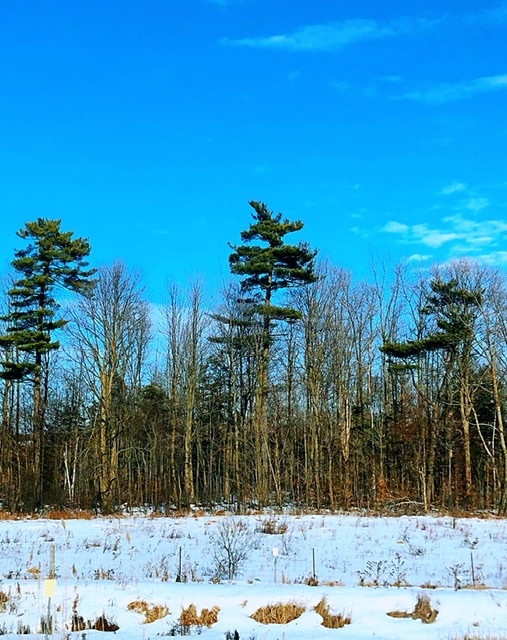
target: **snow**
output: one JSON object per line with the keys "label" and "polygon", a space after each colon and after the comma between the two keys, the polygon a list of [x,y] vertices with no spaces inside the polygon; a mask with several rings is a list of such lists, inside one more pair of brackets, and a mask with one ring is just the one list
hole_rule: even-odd
{"label": "snow", "polygon": [[[222,640],[237,629],[241,640],[324,638],[363,639],[461,639],[466,633],[483,638],[507,635],[507,521],[493,518],[409,517],[385,518],[362,515],[263,515],[244,516],[130,517],[65,520],[32,519],[0,521],[0,592],[8,598],[4,605],[0,596],[0,634],[16,634],[21,627],[40,638],[49,606],[53,622],[52,637],[80,640],[94,640],[106,633],[93,629],[70,631],[73,613],[93,622],[102,615],[119,627],[115,634],[119,640],[152,638],[173,634],[182,610],[193,603],[198,610],[219,606],[218,621],[210,627],[191,627],[191,635]],[[260,606],[293,601],[306,608],[302,616],[287,624],[260,624],[250,617]],[[420,596],[427,595],[433,608],[439,610],[435,622],[428,625],[417,619],[389,617],[388,611],[412,612]],[[217,566],[224,538],[230,541],[233,553],[246,551],[237,576],[229,581],[223,566]],[[324,628],[321,616],[312,610],[324,596],[333,613],[351,617],[351,624],[339,629]],[[170,614],[151,623],[128,605],[137,601],[168,607]],[[55,550],[56,590],[49,602],[46,592],[52,546]]]}

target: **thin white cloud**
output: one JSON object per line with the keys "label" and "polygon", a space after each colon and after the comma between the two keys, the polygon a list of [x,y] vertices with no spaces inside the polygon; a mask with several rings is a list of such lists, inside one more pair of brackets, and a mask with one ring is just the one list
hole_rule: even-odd
{"label": "thin white cloud", "polygon": [[413,254],[407,258],[408,263],[409,262],[424,262],[430,260],[433,256],[429,254],[423,254],[415,253],[417,254]]}
{"label": "thin white cloud", "polygon": [[481,255],[481,259],[488,264],[497,265],[503,265],[507,264],[507,251],[498,251],[485,254]]}
{"label": "thin white cloud", "polygon": [[466,203],[465,208],[472,211],[481,211],[489,206],[489,199],[482,197],[473,197]]}
{"label": "thin white cloud", "polygon": [[357,235],[365,239],[369,238],[371,234],[369,230],[361,227],[356,226],[352,226],[349,230],[356,235]]}
{"label": "thin white cloud", "polygon": [[420,225],[415,225],[411,228],[412,240],[414,242],[418,242],[426,246],[436,249],[449,242],[459,239],[459,234],[452,231],[447,231],[429,228],[427,224],[418,224]]}
{"label": "thin white cloud", "polygon": [[451,184],[444,187],[440,192],[443,195],[448,195],[466,190],[467,187],[465,183],[459,182],[455,182]]}
{"label": "thin white cloud", "polygon": [[410,228],[408,225],[393,221],[389,221],[383,228],[382,231],[389,233],[407,233]]}
{"label": "thin white cloud", "polygon": [[349,84],[345,82],[333,79],[329,83],[332,88],[339,93],[344,93],[350,89],[350,84]]}
{"label": "thin white cloud", "polygon": [[471,238],[480,236],[489,237],[495,237],[502,234],[507,234],[507,221],[499,220],[491,220],[477,221],[470,218],[466,218],[460,214],[444,217],[443,222],[457,229],[460,229],[463,235]]}
{"label": "thin white cloud", "polygon": [[[507,5],[503,3],[497,7],[469,14],[444,14],[421,18],[405,17],[387,22],[381,22],[371,19],[360,18],[325,24],[305,25],[291,32],[271,35],[242,38],[223,38],[220,43],[228,45],[294,51],[335,51],[352,44],[405,34],[415,33],[429,29],[484,25],[504,25],[507,21]],[[205,0],[223,6],[242,2],[246,0]],[[399,76],[385,76],[385,81],[396,83],[403,79]],[[418,93],[406,95],[419,100]],[[447,93],[452,92],[452,88],[447,88]],[[440,99],[430,95],[429,99]]]}
{"label": "thin white cloud", "polygon": [[507,23],[507,4],[504,2],[495,7],[472,14],[465,14],[457,18],[457,20],[465,24],[478,25],[484,25],[501,26]]}
{"label": "thin white cloud", "polygon": [[[498,254],[494,250],[498,243],[507,241],[507,221],[497,220],[478,220],[458,214],[443,218],[441,228],[434,228],[426,223],[409,225],[395,221],[390,221],[382,228],[380,232],[398,235],[398,239],[405,244],[420,245],[435,250],[440,249],[446,246],[451,255],[464,255],[469,254],[473,255]],[[414,260],[423,254],[414,254]]]}
{"label": "thin white cloud", "polygon": [[305,26],[290,33],[259,37],[236,39],[223,39],[221,43],[230,45],[272,49],[280,49],[292,51],[329,51],[336,50],[355,43],[392,36],[402,29],[401,25],[383,24],[373,20],[361,19],[351,19],[339,23],[321,24]]}
{"label": "thin white cloud", "polygon": [[388,233],[401,235],[404,242],[417,243],[433,248],[438,248],[446,243],[459,238],[458,234],[452,231],[444,231],[430,228],[427,224],[418,224],[410,226],[396,221],[390,221],[383,227],[382,231]]}
{"label": "thin white cloud", "polygon": [[475,79],[467,82],[452,84],[440,84],[425,90],[420,90],[409,92],[398,97],[401,99],[408,99],[423,102],[430,105],[438,105],[470,98],[480,94],[507,89],[507,74],[502,75],[488,76]]}
{"label": "thin white cloud", "polygon": [[384,76],[380,77],[380,80],[386,83],[391,84],[399,84],[403,82],[404,80],[403,76],[399,75],[387,75],[389,76]]}

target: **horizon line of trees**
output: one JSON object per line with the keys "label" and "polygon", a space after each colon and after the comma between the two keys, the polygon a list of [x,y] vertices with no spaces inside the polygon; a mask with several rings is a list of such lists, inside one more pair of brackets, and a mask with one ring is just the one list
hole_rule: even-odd
{"label": "horizon line of trees", "polygon": [[[1,297],[0,340],[2,418],[0,434],[0,506],[13,511],[41,510],[45,505],[112,512],[121,505],[167,508],[228,503],[238,508],[292,504],[310,508],[381,508],[404,505],[426,512],[433,508],[507,511],[507,441],[505,431],[507,403],[507,281],[505,272],[466,258],[420,272],[410,272],[407,266],[372,265],[371,281],[355,281],[351,272],[318,260],[308,243],[286,244],[286,235],[301,231],[302,221],[290,221],[252,200],[252,224],[241,233],[241,244],[231,245],[230,268],[235,278],[225,285],[217,305],[206,307],[203,285],[196,282],[186,291],[170,285],[159,328],[155,328],[140,277],[119,261],[92,271],[86,262],[91,250],[88,241],[61,230],[61,221],[40,218],[17,233],[29,246],[15,252],[14,273]],[[74,296],[61,312],[59,300],[64,290]]]}

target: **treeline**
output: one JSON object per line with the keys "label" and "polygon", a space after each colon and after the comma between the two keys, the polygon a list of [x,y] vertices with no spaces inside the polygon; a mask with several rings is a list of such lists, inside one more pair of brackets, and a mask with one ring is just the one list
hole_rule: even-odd
{"label": "treeline", "polygon": [[[306,244],[286,245],[284,236],[304,226],[276,216],[260,203],[252,203],[254,221],[242,235],[242,244],[231,247],[231,281],[212,310],[205,302],[204,287],[196,282],[187,292],[171,286],[156,322],[139,277],[120,262],[90,271],[84,260],[91,250],[85,241],[60,232],[60,220],[30,222],[20,236],[32,244],[14,254],[15,275],[4,294],[0,347],[2,351],[0,462],[0,499],[5,509],[30,510],[52,505],[111,511],[122,505],[169,508],[227,502],[238,508],[288,503],[310,508],[380,508],[409,505],[422,511],[433,508],[507,511],[507,447],[504,423],[507,406],[507,284],[504,272],[465,259],[420,272],[374,264],[369,281],[356,281],[350,272],[322,262]],[[74,293],[60,310],[56,295],[61,288]]]}

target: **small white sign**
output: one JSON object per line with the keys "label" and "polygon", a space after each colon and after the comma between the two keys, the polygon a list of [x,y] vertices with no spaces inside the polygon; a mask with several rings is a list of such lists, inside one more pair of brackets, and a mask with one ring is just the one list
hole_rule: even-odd
{"label": "small white sign", "polygon": [[272,553],[273,557],[277,557],[278,556],[278,552],[279,552],[278,548],[274,547],[272,550]]}

